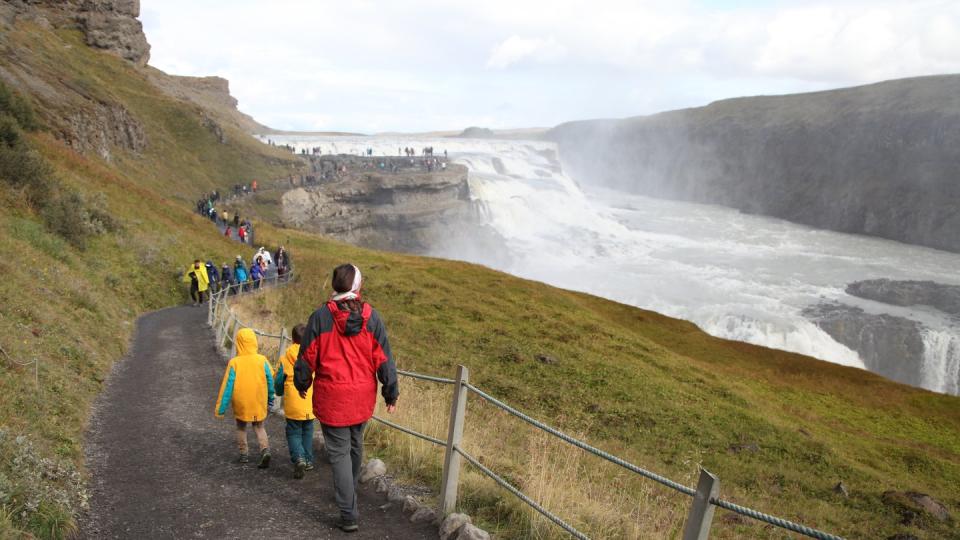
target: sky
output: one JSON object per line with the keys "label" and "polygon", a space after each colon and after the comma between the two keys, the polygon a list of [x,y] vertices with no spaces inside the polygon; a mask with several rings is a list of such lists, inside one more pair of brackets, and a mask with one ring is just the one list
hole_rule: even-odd
{"label": "sky", "polygon": [[960,0],[873,1],[649,0],[494,0],[447,2],[432,0],[141,0],[141,18],[151,49],[150,65],[172,74],[226,77],[242,111],[275,129],[361,132],[459,130],[469,126],[496,128],[548,127],[576,119],[626,117],[706,104],[722,98],[811,91],[913,76],[960,72]]}

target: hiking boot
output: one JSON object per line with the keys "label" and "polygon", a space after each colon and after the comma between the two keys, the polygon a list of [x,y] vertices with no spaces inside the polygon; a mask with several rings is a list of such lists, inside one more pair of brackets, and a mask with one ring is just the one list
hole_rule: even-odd
{"label": "hiking boot", "polygon": [[239,454],[239,458],[238,462],[242,464],[249,463],[249,458],[248,454],[244,453]]}
{"label": "hiking boot", "polygon": [[314,470],[314,466],[312,462],[307,462],[305,466],[305,471],[310,471]]}
{"label": "hiking boot", "polygon": [[269,449],[265,449],[261,451],[261,455],[257,467],[263,469],[268,468],[271,459],[271,455]]}
{"label": "hiking boot", "polygon": [[294,478],[297,479],[302,479],[305,473],[307,465],[305,461],[301,459],[297,461],[295,465]]}
{"label": "hiking boot", "polygon": [[354,532],[358,531],[359,527],[355,520],[349,520],[341,519],[338,524],[338,528],[344,532]]}

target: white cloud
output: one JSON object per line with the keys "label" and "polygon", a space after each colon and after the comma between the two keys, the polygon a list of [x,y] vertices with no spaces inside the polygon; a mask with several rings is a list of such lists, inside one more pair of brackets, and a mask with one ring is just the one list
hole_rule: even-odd
{"label": "white cloud", "polygon": [[524,38],[514,35],[496,45],[486,63],[487,67],[501,69],[527,60],[531,60],[540,63],[553,63],[559,61],[566,53],[566,49],[551,37],[546,39],[538,38]]}
{"label": "white cloud", "polygon": [[869,0],[730,2],[731,8],[712,0],[618,0],[492,0],[458,3],[424,0],[388,2],[319,0],[275,0],[269,3],[252,0],[143,0],[143,18],[155,66],[176,73],[197,75],[216,74],[227,77],[244,110],[274,127],[371,131],[380,129],[419,131],[463,128],[447,122],[486,121],[492,127],[550,125],[576,118],[643,114],[740,95],[793,92],[960,70],[960,2],[952,0]]}

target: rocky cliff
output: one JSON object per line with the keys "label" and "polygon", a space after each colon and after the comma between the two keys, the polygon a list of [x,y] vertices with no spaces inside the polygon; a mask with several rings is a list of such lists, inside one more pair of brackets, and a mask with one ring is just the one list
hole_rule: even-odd
{"label": "rocky cliff", "polygon": [[593,183],[656,197],[718,204],[831,230],[866,234],[953,251],[960,251],[960,173],[960,74],[891,81],[860,87],[805,94],[731,99],[701,107],[627,119],[573,122],[557,126],[545,136],[559,144],[566,169],[581,183]]}
{"label": "rocky cliff", "polygon": [[311,158],[319,179],[318,183],[289,191],[282,196],[283,219],[286,224],[332,236],[341,240],[366,247],[416,253],[434,252],[452,237],[468,234],[482,236],[484,231],[478,226],[470,201],[466,167],[452,163],[446,170],[425,171],[418,166],[392,170],[393,163],[407,161],[397,158],[362,158],[342,156],[336,157]]}
{"label": "rocky cliff", "polygon": [[[83,46],[106,51],[128,61],[140,74],[174,100],[194,104],[194,121],[200,124],[221,144],[225,144],[232,130],[249,133],[270,131],[238,110],[236,99],[230,95],[228,81],[218,77],[173,77],[147,65],[150,48],[138,18],[140,7],[138,0],[8,0],[0,2],[0,31],[30,35],[42,30],[66,29],[79,31],[80,38],[64,33],[64,38]],[[97,155],[108,161],[113,160],[118,150],[140,156],[150,143],[143,121],[127,107],[121,95],[122,89],[88,76],[65,77],[53,66],[45,66],[45,59],[56,54],[38,43],[33,47],[10,47],[5,40],[0,40],[0,52],[5,60],[0,66],[0,80],[34,98],[38,114],[53,135],[81,153]],[[82,72],[83,66],[61,66],[75,69]],[[98,61],[94,56],[86,61]],[[158,107],[166,105],[155,101]]]}
{"label": "rocky cliff", "polygon": [[868,369],[897,381],[953,394],[960,393],[960,353],[957,349],[956,328],[960,321],[960,286],[942,284],[929,281],[901,281],[885,279],[850,282],[845,291],[853,297],[903,308],[925,309],[928,315],[925,320],[936,324],[940,328],[932,328],[925,323],[894,315],[869,313],[859,307],[837,302],[823,303],[807,308],[803,314],[839,342],[856,351]]}
{"label": "rocky cliff", "polygon": [[46,27],[79,29],[84,34],[87,45],[112,52],[139,65],[144,65],[148,62],[150,47],[143,32],[142,25],[137,18],[140,12],[140,0],[5,0],[0,6],[0,19],[11,25],[18,18],[32,21]]}

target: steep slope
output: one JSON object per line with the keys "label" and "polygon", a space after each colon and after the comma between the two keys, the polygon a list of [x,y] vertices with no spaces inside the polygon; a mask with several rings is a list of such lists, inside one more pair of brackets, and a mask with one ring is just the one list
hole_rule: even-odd
{"label": "steep slope", "polygon": [[[698,462],[721,474],[725,492],[736,500],[855,537],[875,537],[902,532],[928,538],[956,536],[956,525],[920,513],[901,525],[911,509],[883,503],[885,490],[928,492],[955,513],[960,504],[960,409],[957,398],[901,386],[865,373],[798,356],[711,338],[687,323],[580,294],[571,293],[471,265],[359,249],[302,232],[260,226],[257,237],[267,245],[286,243],[302,276],[300,283],[276,296],[258,296],[250,312],[272,314],[286,325],[302,320],[326,293],[322,287],[333,264],[352,259],[369,271],[367,297],[385,312],[402,367],[446,375],[457,362],[472,366],[477,385],[565,428],[575,430],[634,460],[687,481]],[[0,170],[0,273],[0,347],[0,537],[69,535],[86,499],[81,459],[84,426],[113,362],[124,354],[136,316],[180,301],[186,296],[180,278],[184,264],[196,257],[224,261],[239,251],[190,210],[199,193],[254,179],[284,177],[301,164],[245,135],[227,107],[203,108],[203,98],[184,97],[158,86],[151,71],[121,54],[90,47],[87,33],[37,7],[47,3],[18,3],[18,15],[0,17],[0,80],[19,98],[0,99],[0,144],[5,148]],[[466,491],[464,498],[490,521],[509,524],[519,516],[487,491]],[[754,524],[720,521],[715,532],[725,537],[777,535]],[[519,479],[526,447],[496,457]],[[5,174],[28,162],[46,163],[29,175]],[[613,475],[615,493],[630,493],[633,482]],[[839,477],[851,486],[849,499],[831,493]],[[404,410],[418,411],[416,393],[408,385]],[[495,439],[514,440],[514,433],[491,423]],[[634,504],[630,519],[646,516],[646,504]],[[82,209],[64,220],[50,209]],[[380,453],[402,452],[380,437]],[[664,497],[655,493],[643,499],[655,507]],[[420,472],[428,479],[436,468],[421,464]],[[446,413],[425,412],[434,421]],[[670,523],[656,533],[671,535]],[[144,437],[153,435],[145,418]],[[92,3],[108,11],[109,1]]]}
{"label": "steep slope", "polygon": [[960,251],[960,218],[954,210],[960,202],[960,74],[890,81],[866,86],[806,94],[732,99],[713,103],[708,106],[627,119],[572,122],[555,127],[546,137],[559,143],[563,160],[581,183],[593,183],[657,197],[718,204],[826,229],[871,235],[953,251]]}
{"label": "steep slope", "polygon": [[[75,514],[84,507],[81,438],[93,398],[98,394],[113,362],[125,352],[133,321],[140,313],[182,301],[181,268],[195,258],[223,260],[235,256],[237,247],[220,238],[207,221],[191,213],[191,204],[201,193],[257,178],[281,177],[302,165],[288,156],[259,143],[224,119],[190,101],[175,98],[151,84],[147,69],[120,55],[89,46],[87,36],[70,21],[59,27],[56,11],[32,4],[17,4],[16,16],[9,13],[11,2],[0,5],[0,144],[0,248],[7,255],[0,260],[0,297],[0,448],[0,537],[11,538],[28,532],[41,537],[63,537],[71,532]],[[218,121],[226,137],[221,139],[204,118]]]}

